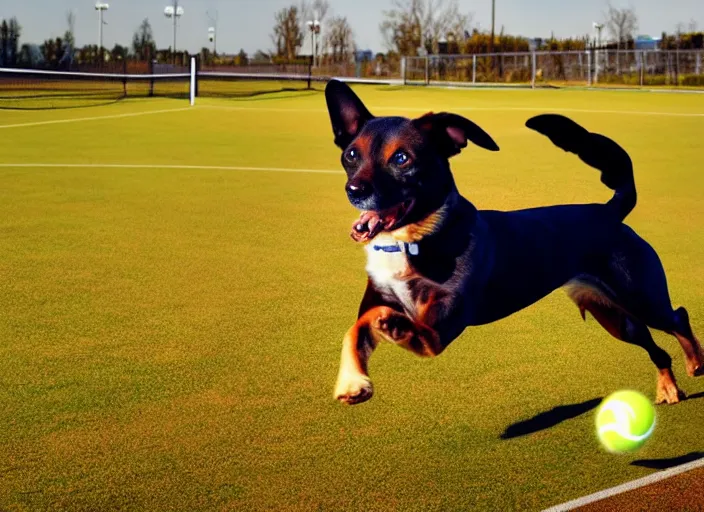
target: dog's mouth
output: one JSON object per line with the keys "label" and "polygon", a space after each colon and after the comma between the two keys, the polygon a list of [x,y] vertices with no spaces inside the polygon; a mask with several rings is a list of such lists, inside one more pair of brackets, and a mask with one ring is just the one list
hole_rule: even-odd
{"label": "dog's mouth", "polygon": [[409,199],[390,208],[379,211],[364,211],[358,220],[354,223],[351,235],[355,241],[360,242],[371,240],[382,231],[390,231],[400,227],[411,211],[416,202],[412,199]]}

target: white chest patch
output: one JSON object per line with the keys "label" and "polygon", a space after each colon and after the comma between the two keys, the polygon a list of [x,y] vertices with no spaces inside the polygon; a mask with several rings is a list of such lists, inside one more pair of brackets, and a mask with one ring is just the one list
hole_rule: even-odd
{"label": "white chest patch", "polygon": [[367,254],[367,263],[366,268],[368,275],[382,294],[399,302],[409,314],[414,315],[416,310],[406,279],[409,272],[409,265],[407,253],[397,252],[390,253],[373,249],[373,245],[394,245],[399,243],[389,235],[382,233],[365,247]]}

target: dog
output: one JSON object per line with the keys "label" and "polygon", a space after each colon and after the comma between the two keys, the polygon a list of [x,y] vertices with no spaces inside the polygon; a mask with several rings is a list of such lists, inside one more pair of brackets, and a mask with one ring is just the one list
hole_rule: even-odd
{"label": "dog", "polygon": [[654,249],[623,222],[636,205],[636,190],[631,159],[619,145],[607,137],[590,132],[568,118],[550,113],[528,119],[527,127],[549,138],[556,146],[579,157],[582,161],[601,172],[601,181],[615,193],[606,204],[557,205],[514,211],[479,210],[458,192],[448,161],[470,143],[490,151],[500,150],[490,135],[468,119],[452,113],[429,113],[415,120],[401,117],[374,117],[350,88],[342,82],[331,79],[326,86],[325,96],[336,145],[342,150],[341,163],[347,174],[346,193],[351,204],[362,212],[352,228],[351,237],[365,246],[368,282],[355,323],[345,335],[334,397],[345,404],[359,404],[372,398],[373,386],[368,373],[368,362],[374,348],[384,340],[424,357],[437,356],[467,328],[500,320],[532,304],[563,286],[584,317],[588,311],[613,337],[644,348],[657,368],[656,403],[675,404],[686,397],[675,381],[670,356],[652,340],[649,327],[675,335],[684,351],[689,376],[704,375],[702,348],[692,330],[686,308],[672,309],[664,269]]}

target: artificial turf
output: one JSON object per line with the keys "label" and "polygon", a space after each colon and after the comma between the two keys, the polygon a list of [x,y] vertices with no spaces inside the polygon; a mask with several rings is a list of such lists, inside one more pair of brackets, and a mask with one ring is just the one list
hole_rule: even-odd
{"label": "artificial turf", "polygon": [[[244,100],[201,100],[193,109],[123,116],[186,107],[184,101],[140,99],[85,110],[0,111],[0,509],[17,510],[56,509],[87,510],[263,510],[536,510],[651,473],[633,460],[670,458],[704,450],[704,381],[686,377],[681,349],[674,338],[655,332],[655,340],[672,355],[680,387],[695,398],[673,406],[659,406],[656,432],[640,452],[620,457],[604,452],[597,443],[590,404],[620,388],[638,389],[654,399],[656,370],[644,350],[612,339],[591,317],[586,324],[561,290],[506,320],[468,330],[435,360],[423,360],[389,345],[380,347],[369,364],[377,395],[369,403],[347,408],[332,399],[342,336],[354,320],[365,283],[364,254],[347,236],[357,212],[345,201],[343,174],[200,168],[208,166],[327,170],[340,169],[322,93],[306,92],[264,95]],[[634,161],[640,203],[626,221],[656,248],[667,271],[673,303],[689,308],[695,332],[704,333],[704,178],[701,171],[704,127],[704,95],[593,91],[471,91],[367,86],[356,89],[374,114],[419,116],[426,111],[455,110],[485,128],[502,148],[495,154],[471,147],[452,161],[458,187],[478,208],[509,209],[549,204],[605,201],[612,193],[600,183],[598,173],[523,126],[531,115],[560,112],[622,144]],[[100,168],[105,164],[136,164],[142,168]],[[569,410],[583,413],[559,422]],[[35,167],[31,164],[61,164],[65,167]]]}

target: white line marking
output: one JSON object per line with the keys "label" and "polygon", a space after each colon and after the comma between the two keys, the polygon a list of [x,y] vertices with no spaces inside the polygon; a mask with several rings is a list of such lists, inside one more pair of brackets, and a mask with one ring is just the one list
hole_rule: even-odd
{"label": "white line marking", "polygon": [[0,129],[26,127],[48,125],[99,120],[125,118],[164,113],[191,110],[191,107],[185,107],[183,108],[167,109],[147,111],[111,115],[91,117],[76,118],[42,121],[16,124],[0,125]]}
{"label": "white line marking", "polygon": [[42,75],[52,77],[59,79],[63,77],[105,78],[120,79],[127,79],[148,81],[154,78],[170,78],[175,79],[177,78],[186,79],[190,77],[190,73],[158,74],[134,74],[112,73],[77,72],[65,71],[39,70],[35,69],[7,68],[1,67],[0,73],[19,75]]}
{"label": "white line marking", "polygon": [[[561,112],[580,113],[603,114],[657,116],[689,117],[704,118],[704,113],[679,113],[673,112],[639,111],[599,110],[582,109],[555,107],[448,107],[448,110],[461,111],[520,111],[553,112],[557,113]],[[211,109],[241,111],[282,112],[308,112],[327,113],[326,109],[282,108],[273,108],[265,107],[261,108],[253,107],[241,107],[210,105],[201,105],[197,108],[206,109]],[[438,111],[440,109],[414,107],[392,106],[369,106],[369,110],[385,111],[389,110],[402,111],[415,111],[419,112]]]}
{"label": "white line marking", "polygon": [[458,110],[499,111],[530,111],[553,112],[587,113],[600,114],[634,115],[657,116],[692,117],[704,117],[704,113],[682,113],[668,112],[646,111],[630,111],[608,110],[598,110],[552,107],[503,107],[499,108],[483,107],[474,108],[468,107],[465,108],[461,107]]}
{"label": "white line marking", "polygon": [[215,110],[238,111],[282,112],[306,112],[327,113],[327,110],[320,108],[321,109],[309,108],[276,108],[266,107],[262,108],[252,107],[223,106],[217,105],[207,105],[199,104],[195,107],[198,109],[210,109]]}
{"label": "white line marking", "polygon": [[321,174],[343,174],[343,171],[319,169],[306,169],[266,167],[230,166],[177,165],[137,164],[91,164],[61,163],[0,163],[0,168],[81,168],[104,169],[161,169],[184,170],[216,170],[239,171],[270,172],[298,173]]}
{"label": "white line marking", "polygon": [[626,492],[637,489],[697,468],[704,467],[704,458],[697,460],[662,471],[657,472],[642,478],[638,479],[607,489],[561,504],[546,509],[542,512],[560,512],[567,511]]}

